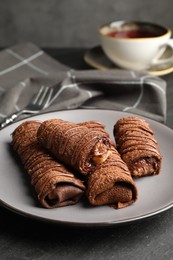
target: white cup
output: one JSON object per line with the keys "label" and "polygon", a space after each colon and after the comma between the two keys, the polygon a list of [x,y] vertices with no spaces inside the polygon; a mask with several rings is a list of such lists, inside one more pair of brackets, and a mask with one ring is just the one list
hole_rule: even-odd
{"label": "white cup", "polygon": [[[160,25],[155,24],[148,22],[144,22],[116,21],[101,26],[99,29],[99,33],[101,41],[101,45],[106,55],[112,62],[121,67],[126,69],[141,70],[146,70],[154,64],[159,64],[164,63],[168,61],[173,58],[173,39],[170,39],[172,34],[171,30]],[[166,48],[171,48],[171,55],[165,59],[160,59]]]}

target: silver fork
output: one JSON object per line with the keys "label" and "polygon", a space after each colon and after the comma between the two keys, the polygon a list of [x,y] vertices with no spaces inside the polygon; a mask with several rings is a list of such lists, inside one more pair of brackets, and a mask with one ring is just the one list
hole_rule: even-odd
{"label": "silver fork", "polygon": [[4,123],[3,121],[0,125],[0,129],[1,129],[14,122],[20,116],[24,114],[26,115],[35,114],[42,110],[46,108],[50,105],[51,97],[52,99],[53,89],[56,86],[51,87],[45,86],[41,86],[41,87],[38,92],[34,95],[30,102],[28,103],[26,107],[16,112],[5,118]]}

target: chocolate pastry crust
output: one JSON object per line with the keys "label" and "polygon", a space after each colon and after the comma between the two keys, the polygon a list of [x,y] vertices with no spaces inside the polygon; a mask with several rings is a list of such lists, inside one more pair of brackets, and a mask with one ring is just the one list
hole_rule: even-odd
{"label": "chocolate pastry crust", "polygon": [[111,148],[111,154],[107,160],[94,171],[94,172],[87,176],[88,177],[86,194],[90,204],[95,205],[109,205],[114,208],[122,208],[130,205],[136,201],[138,193],[136,186],[132,178],[128,168],[126,164],[122,160],[119,154],[113,146]]}
{"label": "chocolate pastry crust", "polygon": [[102,164],[109,156],[109,152],[111,144],[108,134],[104,131],[102,125],[93,121],[88,122],[90,123],[77,124],[59,119],[52,119],[43,122],[39,128],[37,134],[38,139],[40,144],[47,149],[59,160],[63,163],[72,167],[82,174],[86,175],[100,164]]}
{"label": "chocolate pastry crust", "polygon": [[36,121],[26,121],[17,127],[12,134],[12,141],[11,143],[14,150],[19,156],[24,167],[31,178],[31,184],[34,186],[40,202],[45,208],[53,208],[70,205],[76,204],[80,199],[83,195],[85,190],[85,186],[81,180],[75,176],[73,172],[53,158],[46,150],[39,145],[37,138],[37,133],[39,126],[40,128],[41,123]]}
{"label": "chocolate pastry crust", "polygon": [[126,163],[133,177],[138,177],[152,175],[156,175],[160,173],[162,158],[157,141],[154,137],[154,133],[151,129],[149,124],[144,120],[140,118],[132,116],[130,116],[118,120],[114,127],[114,135],[116,143],[116,147],[125,163]]}

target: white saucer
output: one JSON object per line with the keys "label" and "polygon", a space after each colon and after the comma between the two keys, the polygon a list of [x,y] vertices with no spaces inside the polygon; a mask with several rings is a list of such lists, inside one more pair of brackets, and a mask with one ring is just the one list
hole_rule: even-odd
{"label": "white saucer", "polygon": [[[92,67],[100,70],[115,69],[121,69],[121,68],[117,66],[108,59],[104,53],[101,47],[102,46],[96,46],[86,52],[84,56],[84,61]],[[149,70],[146,71],[149,73],[149,74],[159,76],[168,74],[172,72],[173,72],[173,60],[163,64],[155,65],[151,66]],[[167,49],[164,53],[164,57],[163,55],[162,58],[169,56],[168,52],[171,50]]]}

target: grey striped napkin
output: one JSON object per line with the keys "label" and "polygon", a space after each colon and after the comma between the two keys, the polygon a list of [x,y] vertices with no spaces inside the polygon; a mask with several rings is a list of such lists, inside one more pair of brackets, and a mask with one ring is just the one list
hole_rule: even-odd
{"label": "grey striped napkin", "polygon": [[91,108],[110,109],[130,112],[148,117],[161,122],[165,122],[166,116],[166,82],[160,78],[146,74],[132,71],[120,70],[101,71],[95,70],[76,71],[55,60],[48,55],[32,43],[24,43],[5,49],[0,52],[0,121],[13,112],[22,108],[28,103],[32,96],[38,89],[42,85],[46,85],[50,86],[56,83],[62,83],[55,95],[50,106],[46,111],[83,108],[87,109]]}

